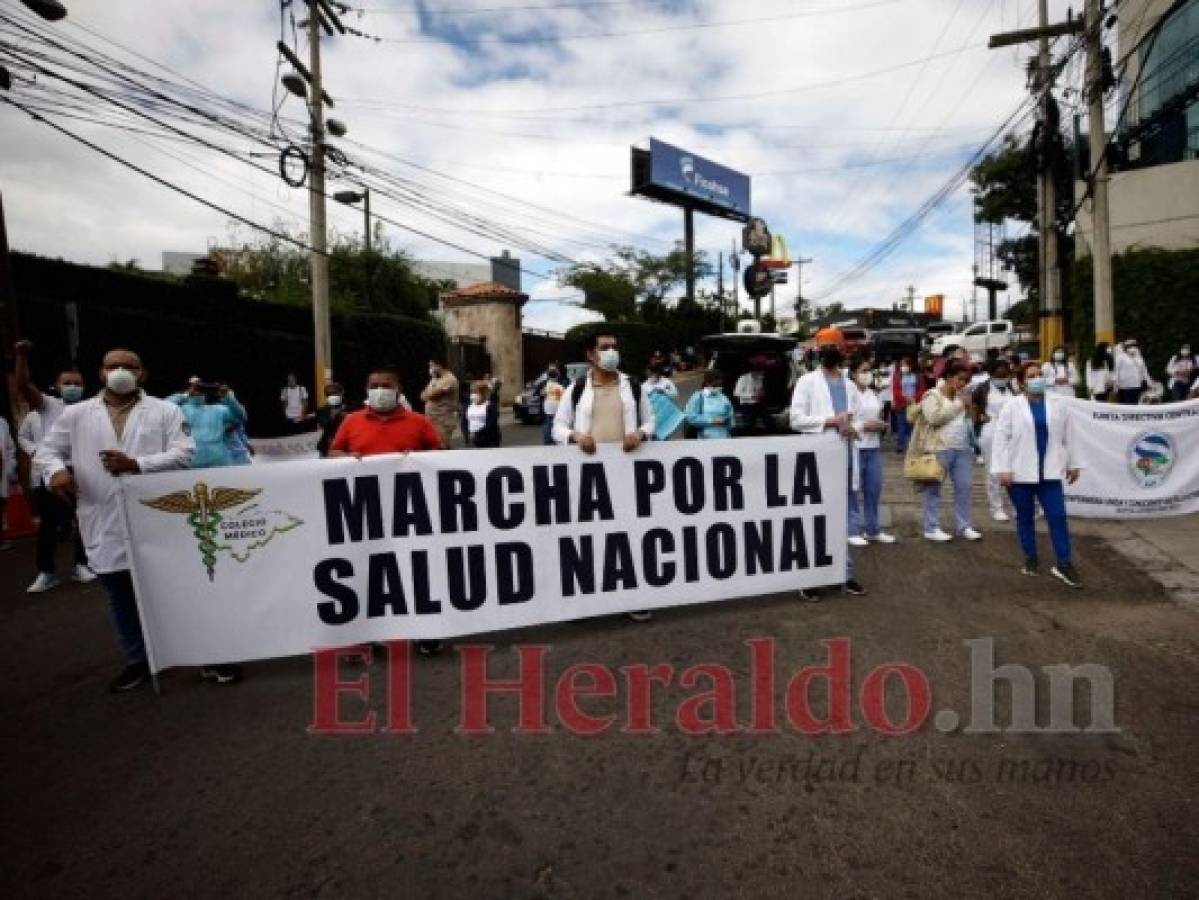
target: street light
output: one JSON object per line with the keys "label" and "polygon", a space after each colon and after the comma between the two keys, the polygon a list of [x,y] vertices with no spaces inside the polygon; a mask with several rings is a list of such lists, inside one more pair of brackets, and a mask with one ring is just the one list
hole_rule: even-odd
{"label": "street light", "polygon": [[58,0],[22,0],[24,5],[41,17],[49,21],[57,21],[67,16],[67,8]]}
{"label": "street light", "polygon": [[294,95],[302,99],[307,99],[307,84],[304,78],[296,72],[292,71],[282,76],[281,82],[286,89]]}
{"label": "street light", "polygon": [[334,194],[334,199],[343,204],[352,206],[362,202],[364,206],[364,237],[365,249],[368,255],[371,251],[370,193],[368,188],[364,188],[362,192],[352,191],[342,191]]}

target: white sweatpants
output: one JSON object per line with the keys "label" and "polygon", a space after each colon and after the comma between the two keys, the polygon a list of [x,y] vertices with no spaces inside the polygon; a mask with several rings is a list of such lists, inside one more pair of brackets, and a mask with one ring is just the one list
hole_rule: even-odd
{"label": "white sweatpants", "polygon": [[998,513],[1004,513],[1006,492],[996,475],[991,472],[991,464],[994,435],[994,423],[990,422],[984,424],[980,433],[979,440],[985,463],[986,473],[986,488],[991,515],[994,516]]}

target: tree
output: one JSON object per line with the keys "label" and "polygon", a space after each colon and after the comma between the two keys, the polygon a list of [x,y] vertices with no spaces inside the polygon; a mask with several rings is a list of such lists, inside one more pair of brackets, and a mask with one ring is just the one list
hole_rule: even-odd
{"label": "tree", "polygon": [[[329,248],[330,307],[336,311],[364,311],[426,319],[437,304],[439,294],[451,285],[417,275],[408,256],[391,245],[380,229],[376,233],[371,251],[367,252],[361,239],[333,233]],[[225,255],[225,275],[254,298],[304,306],[311,302],[309,253],[294,243],[273,235],[254,234],[247,236],[237,227],[232,227],[230,243],[235,249]],[[306,234],[289,232],[285,223],[275,222],[273,229],[302,243],[308,242]]]}
{"label": "tree", "polygon": [[610,261],[604,263],[579,263],[558,274],[560,284],[581,290],[584,295],[583,307],[598,312],[609,322],[632,321],[636,315],[636,288],[628,271],[617,263]]}

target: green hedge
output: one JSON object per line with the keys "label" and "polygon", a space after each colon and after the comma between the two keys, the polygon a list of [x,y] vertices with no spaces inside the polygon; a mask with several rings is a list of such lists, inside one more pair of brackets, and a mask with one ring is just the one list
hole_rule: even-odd
{"label": "green hedge", "polygon": [[[1130,250],[1113,258],[1113,287],[1116,336],[1119,341],[1134,336],[1140,345],[1153,378],[1160,381],[1164,379],[1164,366],[1184,341],[1198,347],[1199,333],[1199,249],[1172,251],[1157,249]],[[1087,257],[1076,262],[1073,274],[1074,297],[1073,330],[1080,358],[1089,356],[1094,346],[1093,279],[1091,259]]]}
{"label": "green hedge", "polygon": [[571,351],[569,359],[584,359],[583,343],[589,335],[597,333],[615,335],[621,358],[621,371],[637,378],[643,377],[649,356],[656,350],[668,352],[677,345],[677,340],[668,329],[662,326],[639,323],[616,322],[612,323],[589,323],[573,327],[566,334],[566,339]]}
{"label": "green hedge", "polygon": [[[292,370],[311,391],[313,384],[313,323],[310,309],[247,300],[230,291],[227,282],[193,279],[179,281],[13,254],[13,272],[22,333],[35,342],[34,375],[39,384],[49,384],[55,372],[70,360],[65,303],[77,301],[80,333],[79,363],[93,388],[103,352],[116,346],[137,350],[149,371],[148,392],[161,396],[177,391],[190,375],[228,380],[247,407],[253,435],[279,434],[284,426],[278,397],[287,373]],[[368,314],[332,315],[334,375],[347,386],[350,402],[356,406],[363,396],[369,367],[386,362],[400,367],[408,396],[414,400],[426,381],[429,355],[445,351],[445,332],[433,323],[395,316]]]}

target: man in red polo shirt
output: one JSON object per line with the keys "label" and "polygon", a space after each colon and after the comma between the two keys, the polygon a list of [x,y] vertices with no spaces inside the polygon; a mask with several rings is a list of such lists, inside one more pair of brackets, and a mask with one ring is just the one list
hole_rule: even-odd
{"label": "man in red polo shirt", "polygon": [[369,375],[367,383],[367,407],[348,415],[339,428],[330,447],[329,457],[362,457],[382,454],[443,449],[440,435],[430,420],[421,414],[406,410],[399,405],[400,383],[398,372],[390,367],[380,367]]}
{"label": "man in red polo shirt", "polygon": [[[345,417],[330,446],[329,458],[352,457],[360,459],[372,455],[443,449],[440,435],[429,418],[400,406],[401,386],[398,370],[385,365],[371,372],[367,381],[367,406]],[[437,653],[445,646],[441,640],[416,641],[417,652],[427,656]]]}

